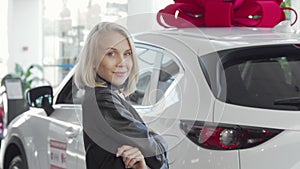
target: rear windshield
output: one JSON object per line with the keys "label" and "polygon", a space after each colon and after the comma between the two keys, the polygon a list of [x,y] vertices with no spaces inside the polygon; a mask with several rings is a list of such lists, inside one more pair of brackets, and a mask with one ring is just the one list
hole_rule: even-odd
{"label": "rear windshield", "polygon": [[227,50],[214,53],[199,57],[199,61],[207,81],[209,84],[214,94],[219,100],[232,104],[260,108],[287,110],[300,110],[300,48],[296,45],[273,45],[271,46],[264,46],[243,48]]}

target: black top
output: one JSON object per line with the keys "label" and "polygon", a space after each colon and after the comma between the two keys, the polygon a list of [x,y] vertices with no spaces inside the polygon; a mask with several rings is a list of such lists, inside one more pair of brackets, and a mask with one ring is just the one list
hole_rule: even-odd
{"label": "black top", "polygon": [[82,106],[83,118],[84,142],[86,153],[86,159],[87,169],[121,169],[126,168],[121,157],[116,157],[117,148],[121,147],[123,145],[128,145],[139,148],[145,158],[147,165],[152,169],[165,169],[169,168],[166,155],[167,145],[163,138],[157,134],[150,132],[146,125],[133,107],[123,99],[109,87],[98,87],[94,88],[86,88],[85,95]]}

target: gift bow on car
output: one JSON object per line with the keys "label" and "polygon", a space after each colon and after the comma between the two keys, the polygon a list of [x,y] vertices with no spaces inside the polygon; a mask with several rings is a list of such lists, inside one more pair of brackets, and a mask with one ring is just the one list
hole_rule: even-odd
{"label": "gift bow on car", "polygon": [[273,27],[283,20],[286,20],[286,16],[283,10],[290,10],[294,12],[296,17],[292,25],[297,21],[297,12],[293,9],[289,7],[279,7],[283,0],[174,0],[175,3],[169,5],[157,13],[157,20],[160,25],[164,27],[176,27],[180,28],[197,27],[205,26],[208,27],[227,27],[238,26],[261,27]]}

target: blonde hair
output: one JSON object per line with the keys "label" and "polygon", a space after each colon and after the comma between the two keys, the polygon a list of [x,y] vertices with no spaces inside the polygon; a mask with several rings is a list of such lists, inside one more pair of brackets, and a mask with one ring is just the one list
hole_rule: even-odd
{"label": "blonde hair", "polygon": [[79,55],[78,62],[75,68],[74,81],[75,85],[82,90],[85,87],[90,87],[92,88],[99,85],[104,87],[106,83],[104,81],[96,82],[96,74],[97,76],[95,65],[99,65],[102,60],[104,56],[98,54],[100,45],[102,43],[101,40],[106,33],[113,32],[119,33],[122,35],[128,40],[132,53],[132,57],[133,65],[132,69],[126,83],[125,84],[123,89],[123,93],[127,96],[135,91],[138,78],[138,66],[137,62],[135,46],[132,38],[130,34],[127,29],[122,26],[115,23],[106,22],[102,22],[92,28]]}

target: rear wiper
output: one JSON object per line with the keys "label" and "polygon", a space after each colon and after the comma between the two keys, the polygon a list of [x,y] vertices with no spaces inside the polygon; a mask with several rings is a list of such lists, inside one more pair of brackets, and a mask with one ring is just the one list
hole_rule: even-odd
{"label": "rear wiper", "polygon": [[274,105],[287,105],[300,107],[300,97],[289,97],[291,98],[278,99],[274,101]]}

